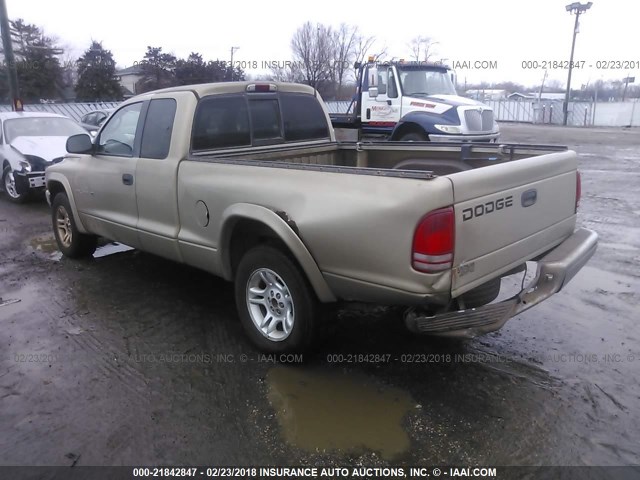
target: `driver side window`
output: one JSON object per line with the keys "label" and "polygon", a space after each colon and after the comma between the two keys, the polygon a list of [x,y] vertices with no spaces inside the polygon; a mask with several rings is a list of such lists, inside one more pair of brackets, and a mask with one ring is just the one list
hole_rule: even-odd
{"label": "driver side window", "polygon": [[387,93],[388,73],[386,69],[379,68],[378,73],[378,92],[383,95]]}
{"label": "driver side window", "polygon": [[127,106],[121,109],[112,116],[101,132],[97,144],[97,153],[106,155],[125,156],[129,157],[133,156],[134,147],[138,122],[141,113],[142,103],[136,103]]}

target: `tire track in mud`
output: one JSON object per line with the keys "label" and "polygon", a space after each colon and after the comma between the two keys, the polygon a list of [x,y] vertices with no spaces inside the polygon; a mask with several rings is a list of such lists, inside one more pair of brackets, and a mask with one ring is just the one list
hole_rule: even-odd
{"label": "tire track in mud", "polygon": [[472,354],[485,356],[493,361],[489,360],[483,364],[484,367],[498,373],[514,379],[522,380],[541,388],[551,391],[558,386],[561,381],[559,377],[555,376],[547,369],[536,363],[535,357],[528,358],[507,353],[499,353],[479,348],[476,346],[468,349]]}
{"label": "tire track in mud", "polygon": [[[97,368],[96,374],[107,378],[116,380],[142,403],[149,403],[148,392],[149,385],[144,375],[132,366],[127,360],[127,355],[115,347],[113,343],[99,339],[85,329],[80,333],[71,333],[67,330],[69,339],[85,354],[90,351],[90,355],[86,356],[87,363],[85,365],[90,368]],[[64,319],[69,327],[76,328],[82,323],[73,315]],[[84,361],[76,357],[76,361]]]}

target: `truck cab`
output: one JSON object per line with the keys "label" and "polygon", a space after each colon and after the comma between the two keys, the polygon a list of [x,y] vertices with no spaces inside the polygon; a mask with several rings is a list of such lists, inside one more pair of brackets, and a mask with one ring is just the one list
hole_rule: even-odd
{"label": "truck cab", "polygon": [[434,63],[401,61],[380,63],[372,62],[359,66],[357,93],[349,108],[353,113],[330,115],[334,126],[338,128],[359,128],[364,135],[385,135],[391,140],[402,141],[467,142],[496,142],[500,133],[491,108],[477,101],[457,95],[453,80],[453,72],[446,65]]}

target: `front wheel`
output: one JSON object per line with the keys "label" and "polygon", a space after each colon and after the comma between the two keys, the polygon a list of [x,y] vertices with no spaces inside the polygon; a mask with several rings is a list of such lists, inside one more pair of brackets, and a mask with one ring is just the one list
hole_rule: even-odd
{"label": "front wheel", "polygon": [[7,166],[3,171],[2,179],[2,183],[4,187],[4,190],[8,197],[11,202],[18,203],[24,203],[28,198],[30,192],[18,193],[18,192],[15,180],[14,174],[10,166]]}
{"label": "front wheel", "polygon": [[411,132],[406,134],[405,134],[398,140],[401,141],[422,141],[420,142],[428,141],[428,139],[426,135],[421,133],[415,132]]}
{"label": "front wheel", "polygon": [[269,353],[301,352],[309,348],[313,341],[320,310],[320,306],[304,275],[294,261],[281,251],[271,246],[258,246],[248,251],[240,261],[235,278],[235,294],[237,307],[242,325],[253,343],[260,349]]}
{"label": "front wheel", "polygon": [[52,204],[52,221],[54,233],[59,250],[67,257],[72,258],[78,258],[91,256],[95,252],[97,245],[97,236],[83,234],[77,229],[68,198],[65,193],[58,193],[54,198]]}

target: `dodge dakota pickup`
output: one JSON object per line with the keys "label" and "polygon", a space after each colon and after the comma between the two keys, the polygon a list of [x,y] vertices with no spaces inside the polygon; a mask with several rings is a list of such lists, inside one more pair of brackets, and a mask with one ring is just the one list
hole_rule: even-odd
{"label": "dodge dakota pickup", "polygon": [[[101,128],[94,139],[84,133],[68,138],[66,159],[46,170],[47,197],[52,207],[52,225],[59,249],[68,257],[91,256],[99,236],[205,270],[233,282],[239,318],[253,344],[268,352],[300,351],[311,345],[333,304],[352,301],[407,307],[404,322],[412,331],[445,336],[472,337],[499,329],[508,319],[560,291],[592,256],[598,243],[595,232],[575,228],[580,189],[576,153],[563,147],[519,145],[396,142],[336,143],[328,112],[316,91],[304,85],[265,82],[236,82],[177,87],[144,94],[124,102]],[[498,300],[502,279],[535,264],[537,276],[516,295]]]}

